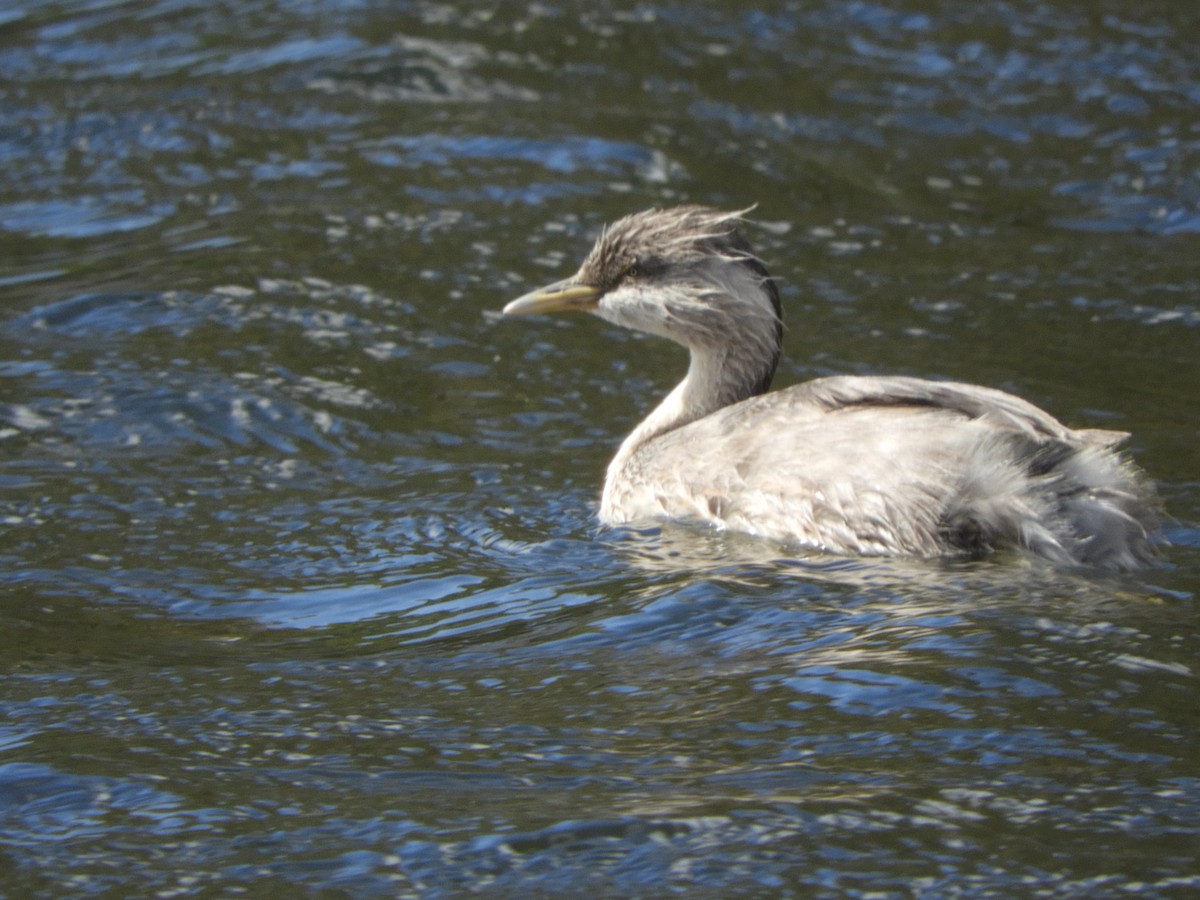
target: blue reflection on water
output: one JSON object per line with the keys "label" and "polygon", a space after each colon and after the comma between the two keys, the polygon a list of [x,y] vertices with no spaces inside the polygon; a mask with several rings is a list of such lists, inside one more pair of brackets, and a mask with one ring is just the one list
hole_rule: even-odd
{"label": "blue reflection on water", "polygon": [[[0,12],[3,307],[0,335],[0,559],[3,583],[0,812],[14,894],[265,895],[331,891],[363,896],[562,895],[1092,895],[1196,889],[1197,796],[1195,744],[1197,490],[1186,423],[1197,317],[1185,238],[1197,230],[1193,112],[1200,85],[1190,34],[1172,9],[1084,11],[1041,3],[927,5],[915,13],[868,3],[755,10],[660,5],[624,11],[535,4],[494,9],[364,3],[161,3],[42,5]],[[1138,421],[1138,455],[1166,466],[1173,568],[1124,582],[1067,578],[1005,558],[978,564],[828,559],[682,525],[599,531],[594,498],[609,450],[671,378],[671,351],[622,336],[615,358],[578,322],[539,334],[498,327],[491,312],[543,268],[566,272],[602,219],[643,205],[756,200],[766,221],[755,233],[786,286],[795,374],[900,365],[1019,382],[1088,421]]]}

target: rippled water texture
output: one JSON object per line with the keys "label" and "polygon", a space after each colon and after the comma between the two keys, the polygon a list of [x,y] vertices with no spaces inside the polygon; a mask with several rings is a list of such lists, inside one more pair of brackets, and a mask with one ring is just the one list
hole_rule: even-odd
{"label": "rippled water texture", "polygon": [[[1200,19],[1190,3],[1102,2],[657,4],[203,3],[181,0],[24,2],[0,5],[0,894],[8,896],[501,897],[1193,896],[1200,888],[1200,607],[1200,402]],[[504,301],[571,270],[602,223],[628,211],[683,201],[756,208],[751,238],[780,281],[788,323],[781,385],[822,374],[903,372],[1014,389],[1074,424],[1132,431],[1131,452],[1161,483],[1170,542],[1162,569],[1116,580],[1059,574],[1011,559],[938,563],[830,559],[683,526],[604,532],[593,523],[601,472],[616,442],[681,373],[679,351],[584,319],[500,321]]]}

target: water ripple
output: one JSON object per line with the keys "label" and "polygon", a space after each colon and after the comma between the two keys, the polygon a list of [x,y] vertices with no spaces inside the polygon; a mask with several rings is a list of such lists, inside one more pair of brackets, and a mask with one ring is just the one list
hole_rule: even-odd
{"label": "water ripple", "polygon": [[[1200,78],[1188,13],[1112,0],[1099,12],[1036,0],[894,8],[870,0],[751,8],[666,1],[644,6],[304,3],[150,1],[10,5],[0,12],[0,258],[0,661],[0,829],[9,848],[3,880],[12,895],[457,897],[474,891],[501,896],[1165,896],[1197,889],[1196,611],[1200,508],[1192,430],[1196,366],[1196,110]],[[1171,565],[1128,579],[1069,577],[1011,557],[978,562],[834,558],[679,523],[602,530],[595,521],[598,488],[613,447],[684,370],[679,352],[580,317],[521,324],[498,315],[506,299],[572,271],[604,221],[645,206],[701,202],[741,207],[759,201],[750,237],[779,279],[789,328],[779,383],[830,373],[899,371],[992,384],[1026,394],[1075,424],[1132,430],[1137,457],[1164,483]]]}

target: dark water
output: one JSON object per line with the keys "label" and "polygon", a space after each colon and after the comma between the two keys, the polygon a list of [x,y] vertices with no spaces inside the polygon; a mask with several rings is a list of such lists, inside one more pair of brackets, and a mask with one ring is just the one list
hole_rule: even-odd
{"label": "dark water", "polygon": [[[821,896],[1192,896],[1200,887],[1200,453],[1200,47],[1193,3],[1141,2],[651,4],[217,3],[27,1],[0,5],[0,891],[7,896]],[[1010,560],[944,564],[789,557],[785,549],[682,527],[609,533],[592,522],[602,470],[617,441],[681,373],[681,353],[588,320],[500,322],[495,312],[516,293],[570,271],[602,222],[634,209],[683,201],[757,207],[753,241],[781,281],[789,327],[781,384],[833,372],[906,372],[1015,389],[1075,424],[1132,430],[1135,457],[1161,481],[1171,543],[1164,569],[1125,579],[1070,577]]]}

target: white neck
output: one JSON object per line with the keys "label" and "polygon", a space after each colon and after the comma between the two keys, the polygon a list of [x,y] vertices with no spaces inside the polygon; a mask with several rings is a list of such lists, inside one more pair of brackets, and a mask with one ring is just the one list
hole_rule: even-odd
{"label": "white neck", "polygon": [[750,395],[744,373],[728,366],[728,360],[723,350],[694,349],[691,353],[688,374],[634,430],[623,442],[608,468],[601,503],[601,519],[609,519],[616,500],[614,493],[630,460],[639,449],[654,438],[709,415]]}
{"label": "white neck", "polygon": [[600,514],[603,521],[617,521],[623,486],[630,484],[638,451],[656,438],[765,390],[771,381],[780,348],[781,329],[775,289],[764,271],[749,265],[733,263],[726,257],[713,257],[699,280],[704,289],[676,285],[643,289],[636,285],[612,292],[597,311],[602,317],[626,327],[662,336],[688,347],[690,354],[688,374],[625,440],[608,468]]}

